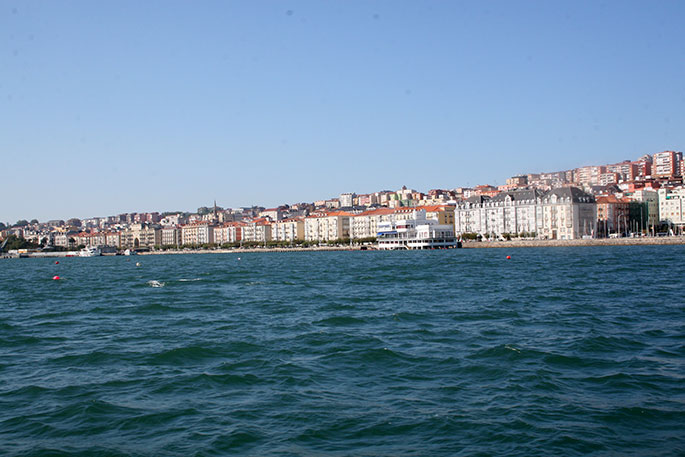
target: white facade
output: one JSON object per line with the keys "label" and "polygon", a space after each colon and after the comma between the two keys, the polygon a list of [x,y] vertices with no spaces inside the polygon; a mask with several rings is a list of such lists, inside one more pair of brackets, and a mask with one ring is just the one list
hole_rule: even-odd
{"label": "white facade", "polygon": [[356,196],[356,194],[352,193],[342,193],[339,198],[340,206],[344,208],[347,207],[352,207],[354,204],[354,200]]}
{"label": "white facade", "polygon": [[364,212],[352,217],[350,223],[350,238],[357,239],[368,238],[377,236],[378,228],[379,223],[394,220],[394,210],[387,208],[380,208],[378,209]]}
{"label": "white facade", "polygon": [[350,225],[351,214],[340,211],[324,215],[310,216],[305,218],[304,223],[304,239],[307,241],[314,241],[327,242],[349,237],[350,233],[349,229]]}
{"label": "white facade", "polygon": [[161,244],[164,246],[177,246],[181,244],[181,231],[178,227],[172,226],[167,227],[163,227],[161,230],[162,234],[161,237],[162,239]]}
{"label": "white facade", "polygon": [[423,217],[415,219],[407,219],[392,221],[381,222],[378,227],[378,248],[384,250],[413,249],[422,249],[453,248],[457,246],[454,229],[451,225],[442,225],[437,223],[437,221]]}
{"label": "white facade", "polygon": [[560,239],[575,239],[594,235],[596,223],[596,204],[593,197],[576,188],[557,188],[544,194],[534,190],[518,191],[501,193],[493,198],[475,197],[458,204],[455,210],[455,230],[458,235],[466,233],[476,233],[484,236],[489,234],[499,237],[505,234],[535,233],[537,238]]}
{"label": "white facade", "polygon": [[298,240],[304,240],[304,219],[288,219],[282,221],[274,222],[271,226],[271,230],[272,240],[277,241],[285,241],[290,242]]}
{"label": "white facade", "polygon": [[181,229],[181,240],[183,245],[193,245],[214,243],[214,227],[208,223],[199,222],[182,226]]}
{"label": "white facade", "polygon": [[242,228],[242,241],[249,242],[266,242],[271,241],[271,225],[266,221],[260,221],[258,222],[254,221],[245,223]]}
{"label": "white facade", "polygon": [[669,189],[663,188],[659,189],[658,194],[659,216],[661,221],[680,226],[685,225],[685,187],[678,187],[680,188]]}

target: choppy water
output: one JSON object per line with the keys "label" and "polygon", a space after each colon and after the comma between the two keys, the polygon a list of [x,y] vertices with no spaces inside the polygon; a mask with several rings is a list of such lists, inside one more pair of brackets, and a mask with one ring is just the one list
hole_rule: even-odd
{"label": "choppy water", "polygon": [[329,252],[78,258],[54,260],[30,259],[0,261],[0,455],[19,456],[179,456],[250,455],[261,456],[644,455],[685,456],[685,247],[659,246],[394,252]]}

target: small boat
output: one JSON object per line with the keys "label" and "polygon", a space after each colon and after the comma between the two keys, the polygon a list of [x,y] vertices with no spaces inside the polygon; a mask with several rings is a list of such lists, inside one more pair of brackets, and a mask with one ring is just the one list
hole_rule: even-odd
{"label": "small boat", "polygon": [[91,246],[92,247],[87,247],[80,250],[79,253],[79,257],[90,257],[101,256],[102,254],[101,249],[97,247]]}
{"label": "small boat", "polygon": [[127,249],[124,251],[124,255],[126,256],[137,255],[137,252],[135,250]]}

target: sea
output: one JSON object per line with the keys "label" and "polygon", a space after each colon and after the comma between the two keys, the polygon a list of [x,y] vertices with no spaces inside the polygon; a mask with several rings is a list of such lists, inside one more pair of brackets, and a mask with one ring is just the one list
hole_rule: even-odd
{"label": "sea", "polygon": [[685,246],[608,246],[382,252],[378,251],[196,254],[84,258],[0,260],[0,455],[5,456],[549,456],[685,456]]}

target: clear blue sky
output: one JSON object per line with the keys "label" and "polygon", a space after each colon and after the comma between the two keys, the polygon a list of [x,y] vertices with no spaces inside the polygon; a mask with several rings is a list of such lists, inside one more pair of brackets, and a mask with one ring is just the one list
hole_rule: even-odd
{"label": "clear blue sky", "polygon": [[45,1],[3,1],[0,5],[0,221],[85,217],[137,211],[192,210],[216,200],[221,206],[271,205],[328,198],[350,191],[361,193],[406,186],[422,190],[488,183],[500,184],[516,173],[558,170],[630,159],[667,149],[683,150],[685,134],[685,1],[574,1],[222,1]]}

